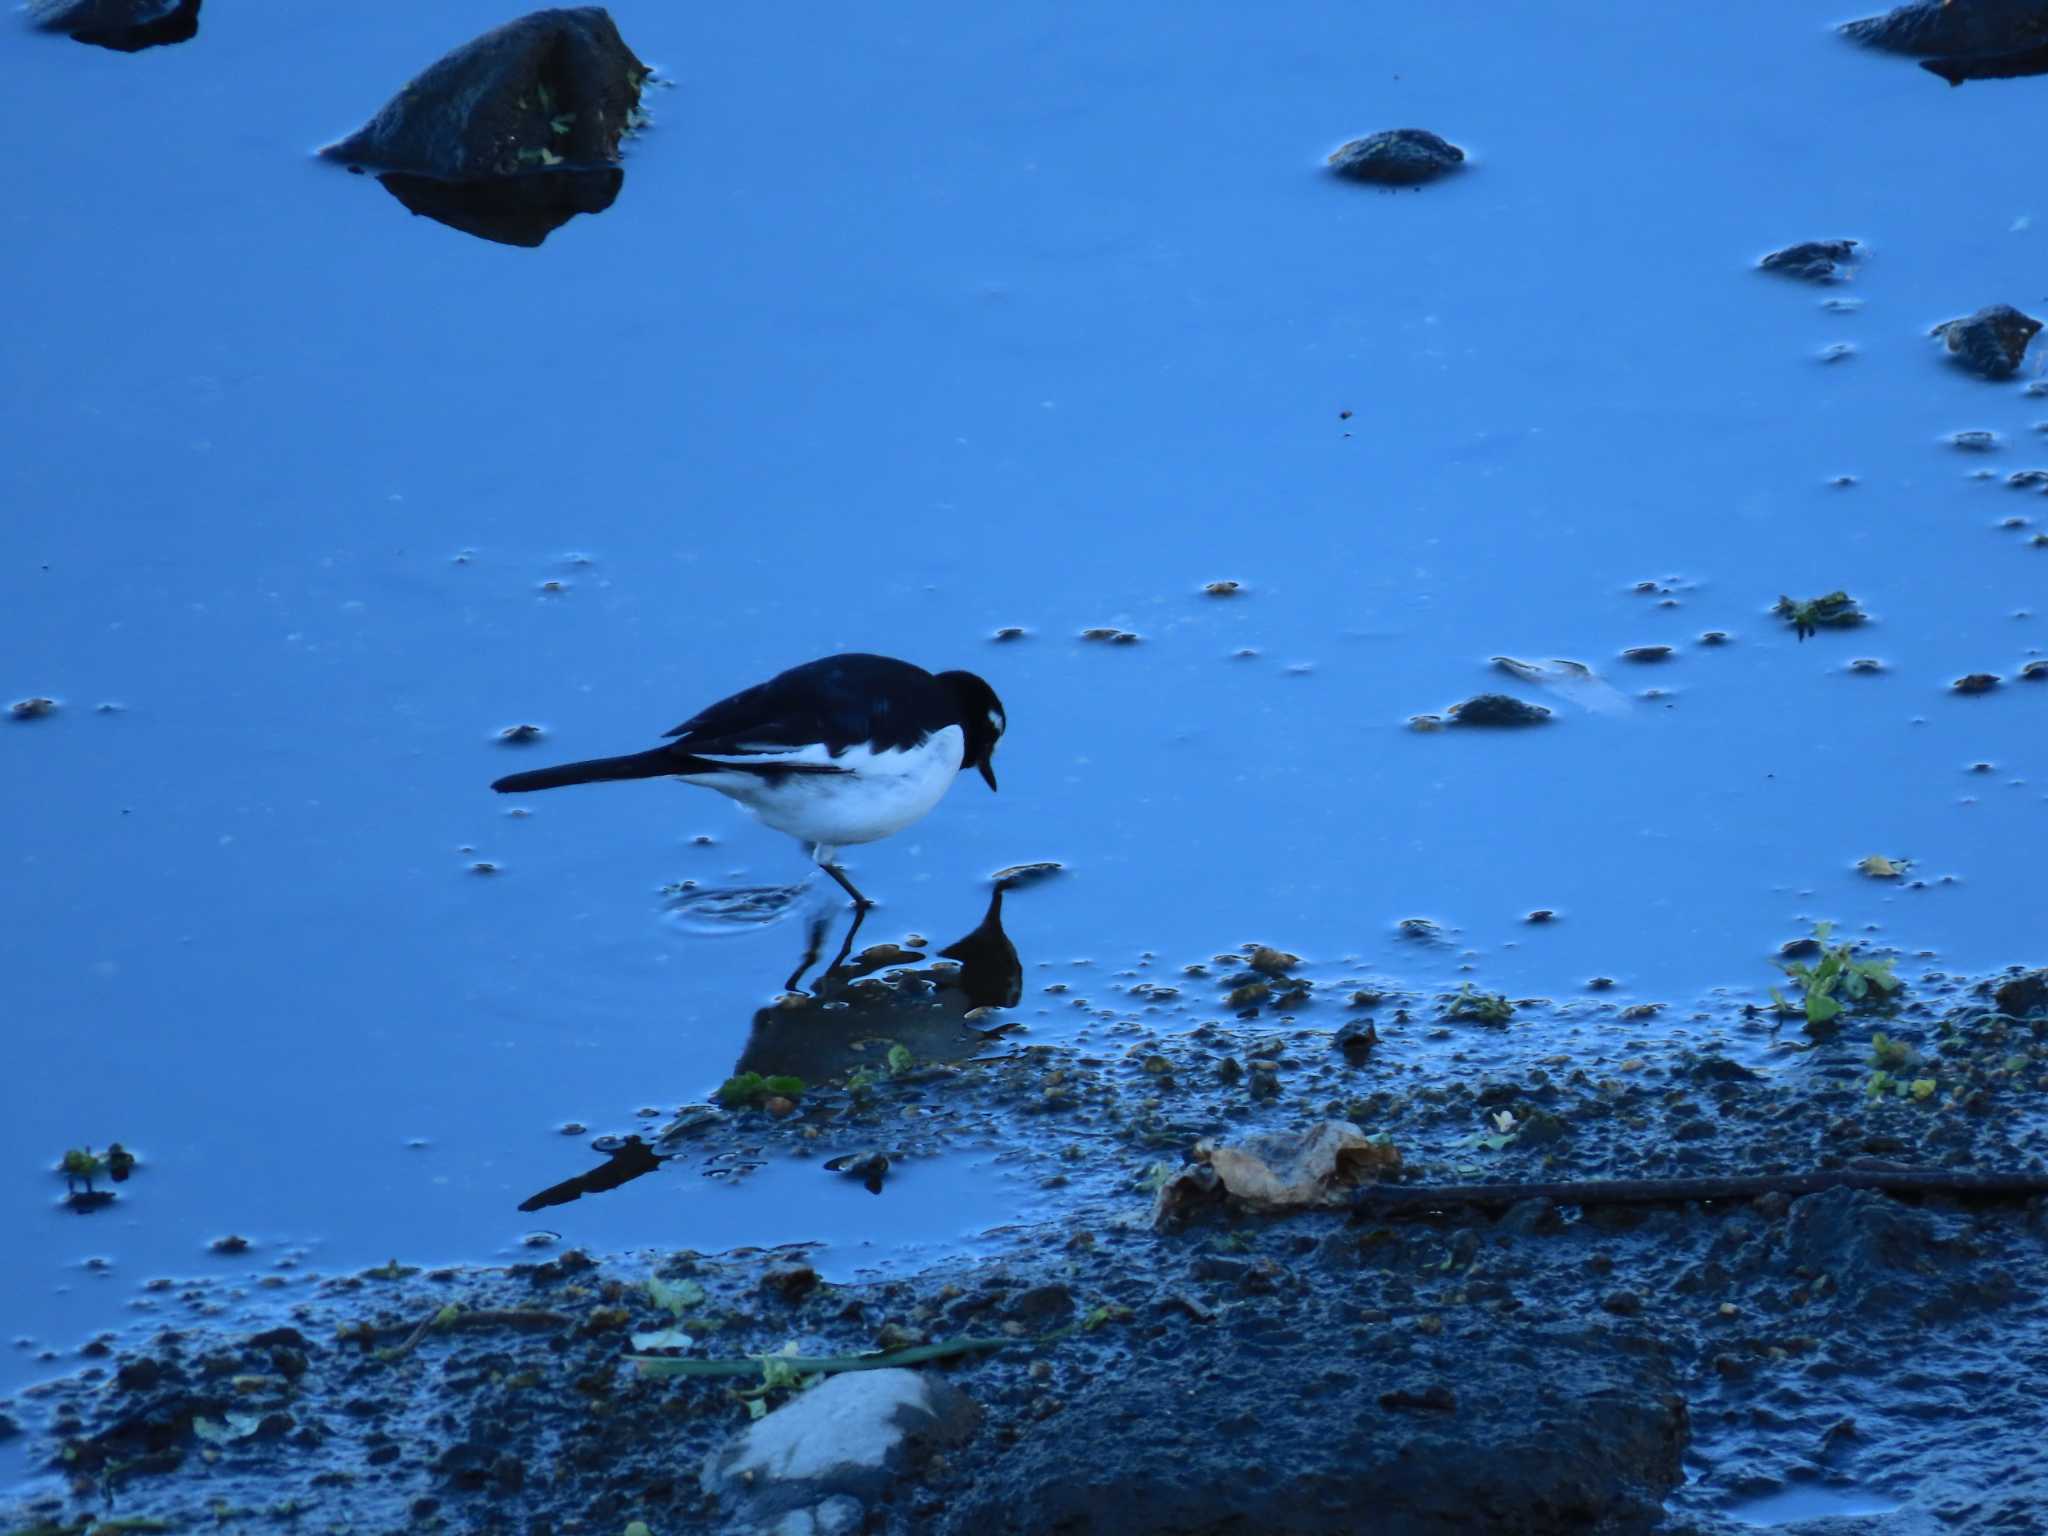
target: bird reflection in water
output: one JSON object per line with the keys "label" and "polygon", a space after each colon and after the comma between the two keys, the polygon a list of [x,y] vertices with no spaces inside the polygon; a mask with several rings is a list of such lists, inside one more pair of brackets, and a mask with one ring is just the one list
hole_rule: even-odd
{"label": "bird reflection in water", "polygon": [[[902,1045],[919,1062],[959,1062],[980,1053],[1008,1025],[987,1021],[980,1010],[1015,1006],[1022,992],[1022,964],[1003,924],[1002,906],[1011,882],[998,882],[979,925],[935,954],[886,942],[852,952],[865,912],[856,911],[837,952],[807,990],[798,990],[802,976],[817,963],[835,918],[821,915],[810,927],[806,950],[778,999],[757,1011],[733,1073],[797,1077],[814,1084],[828,1083],[883,1060],[890,1045]],[[531,1212],[608,1191],[652,1171],[681,1151],[688,1138],[719,1121],[715,1111],[687,1111],[655,1137],[602,1138],[592,1146],[607,1156],[605,1162],[529,1197],[518,1209]],[[878,1193],[887,1164],[845,1167]]]}

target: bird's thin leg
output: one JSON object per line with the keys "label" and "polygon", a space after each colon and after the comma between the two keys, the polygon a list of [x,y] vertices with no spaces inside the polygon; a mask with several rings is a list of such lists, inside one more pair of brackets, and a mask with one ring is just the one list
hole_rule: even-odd
{"label": "bird's thin leg", "polygon": [[826,970],[825,975],[836,973],[845,964],[850,953],[856,937],[872,904],[856,906],[853,918],[834,958]]}
{"label": "bird's thin leg", "polygon": [[820,844],[812,846],[811,853],[813,858],[825,872],[849,894],[858,910],[864,911],[874,904],[858,890],[835,861],[836,849],[827,845]]}
{"label": "bird's thin leg", "polygon": [[790,975],[783,990],[787,992],[796,992],[801,977],[819,959],[828,921],[820,915],[810,923],[807,947],[796,968]]}

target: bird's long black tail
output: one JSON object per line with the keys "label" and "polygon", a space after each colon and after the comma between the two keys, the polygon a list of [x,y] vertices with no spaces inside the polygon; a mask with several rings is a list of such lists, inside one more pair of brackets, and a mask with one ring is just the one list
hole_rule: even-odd
{"label": "bird's long black tail", "polygon": [[491,787],[501,793],[524,793],[586,783],[635,779],[671,775],[689,770],[690,759],[664,746],[639,753],[581,761],[505,776],[495,781]]}

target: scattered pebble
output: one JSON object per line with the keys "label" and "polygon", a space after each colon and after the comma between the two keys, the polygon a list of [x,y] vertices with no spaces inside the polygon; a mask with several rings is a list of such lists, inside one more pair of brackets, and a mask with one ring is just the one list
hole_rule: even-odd
{"label": "scattered pebble", "polygon": [[1972,452],[1990,451],[2000,446],[2000,440],[1995,432],[1988,430],[1975,429],[1955,432],[1948,437],[1948,442],[1957,449]]}
{"label": "scattered pebble", "polygon": [[1981,673],[1972,673],[1956,679],[1951,685],[1952,689],[1959,693],[1970,695],[1988,693],[2000,684],[2001,678],[1995,674]]}
{"label": "scattered pebble", "polygon": [[482,876],[490,876],[500,872],[501,867],[496,862],[485,860],[478,860],[471,863],[469,867],[471,873]]}
{"label": "scattered pebble", "polygon": [[1817,355],[1818,360],[1826,364],[1836,363],[1847,359],[1854,355],[1857,350],[1852,343],[1838,342],[1823,347]]}
{"label": "scattered pebble", "polygon": [[1644,664],[1663,662],[1671,658],[1674,653],[1670,645],[1653,645],[1628,647],[1620,653],[1622,659],[1635,663]]}
{"label": "scattered pebble", "polygon": [[2041,322],[2006,304],[1986,306],[1968,317],[1944,322],[1932,328],[1929,335],[1943,341],[1947,352],[1962,365],[1986,377],[2003,380],[2019,368],[2031,339],[2042,329]]}
{"label": "scattered pebble", "polygon": [[1863,657],[1850,660],[1846,665],[1846,671],[1861,674],[1874,674],[1883,672],[1885,668],[1884,662],[1876,658]]}
{"label": "scattered pebble", "polygon": [[1842,265],[1851,260],[1859,242],[1852,239],[1836,239],[1801,242],[1767,254],[1759,262],[1759,269],[1809,281],[1832,282],[1844,276]]}
{"label": "scattered pebble", "polygon": [[1202,590],[1205,594],[1214,597],[1225,597],[1238,594],[1242,589],[1242,584],[1236,580],[1221,579],[1205,583]]}
{"label": "scattered pebble", "polygon": [[1327,164],[1335,174],[1350,179],[1391,186],[1419,186],[1458,168],[1466,158],[1463,150],[1434,133],[1422,129],[1405,128],[1374,133],[1345,143],[1327,157]]}
{"label": "scattered pebble", "polygon": [[540,740],[544,734],[542,728],[532,724],[519,724],[504,728],[499,734],[499,740],[505,744],[520,745],[527,744]]}
{"label": "scattered pebble", "polygon": [[2021,668],[2018,675],[2021,680],[2030,681],[2048,681],[2048,658],[2027,661]]}
{"label": "scattered pebble", "polygon": [[1022,626],[1011,625],[1000,627],[993,632],[991,639],[997,642],[1012,642],[1027,637],[1028,631]]}
{"label": "scattered pebble", "polygon": [[228,1234],[213,1239],[209,1244],[209,1248],[215,1253],[223,1255],[237,1255],[247,1252],[252,1245],[246,1238],[233,1234]]}
{"label": "scattered pebble", "polygon": [[36,696],[17,701],[10,705],[10,713],[13,719],[24,721],[44,718],[55,712],[58,706],[54,700],[48,697]]}
{"label": "scattered pebble", "polygon": [[1732,638],[1728,632],[1717,630],[1710,630],[1700,633],[1698,643],[1703,646],[1714,647],[1729,644]]}
{"label": "scattered pebble", "polygon": [[1551,718],[1551,711],[1545,707],[1528,703],[1509,695],[1497,693],[1485,693],[1450,706],[1449,715],[1459,725],[1490,727],[1525,726],[1543,723]]}

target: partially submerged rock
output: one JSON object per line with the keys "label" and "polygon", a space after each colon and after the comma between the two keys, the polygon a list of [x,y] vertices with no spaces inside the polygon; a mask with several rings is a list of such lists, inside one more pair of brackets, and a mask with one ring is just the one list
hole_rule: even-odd
{"label": "partially submerged rock", "polygon": [[1968,317],[1944,322],[1932,328],[1929,335],[1943,340],[1947,351],[1962,365],[1992,380],[2007,378],[2019,368],[2031,340],[2042,328],[2042,323],[2009,305],[1996,304],[1984,307]]}
{"label": "partially submerged rock", "polygon": [[1391,186],[1417,186],[1436,179],[1461,166],[1465,159],[1463,150],[1434,133],[1422,129],[1406,128],[1375,133],[1347,142],[1326,158],[1332,172],[1344,178]]}
{"label": "partially submerged rock", "polygon": [[1478,695],[1450,707],[1448,714],[1458,724],[1468,726],[1503,727],[1539,724],[1551,718],[1551,712],[1548,708],[1527,702],[1506,694],[1488,693]]}
{"label": "partially submerged rock", "polygon": [[1856,600],[1845,591],[1838,590],[1809,599],[1796,601],[1782,594],[1772,611],[1790,623],[1801,641],[1821,628],[1853,627],[1865,623],[1867,616]]}
{"label": "partially submerged rock", "polygon": [[600,212],[616,198],[624,176],[617,163],[621,139],[637,120],[647,69],[626,46],[608,13],[598,6],[537,11],[474,39],[440,59],[400,91],[360,131],[320,151],[324,157],[377,172],[381,183],[408,208],[485,239],[531,247],[577,212]]}
{"label": "partially submerged rock", "polygon": [[31,0],[29,11],[32,23],[40,29],[66,32],[73,40],[124,52],[135,52],[149,47],[186,41],[196,36],[201,0]]}
{"label": "partially submerged rock", "polygon": [[1843,265],[1852,259],[1859,242],[1852,239],[1839,239],[1801,242],[1767,254],[1759,261],[1759,269],[1809,281],[1832,282],[1844,276]]}
{"label": "partially submerged rock", "polygon": [[1957,85],[1968,79],[2011,78],[2048,72],[2048,7],[2039,0],[1913,0],[1885,14],[1844,24],[1843,35],[1868,46],[1916,57],[1926,69]]}
{"label": "partially submerged rock", "polygon": [[1205,1137],[1192,1148],[1195,1161],[1160,1188],[1154,1204],[1154,1227],[1170,1227],[1196,1206],[1232,1201],[1257,1212],[1342,1205],[1348,1201],[1351,1188],[1399,1168],[1402,1154],[1391,1142],[1370,1140],[1354,1123],[1327,1120],[1300,1132],[1274,1132],[1227,1145]]}

